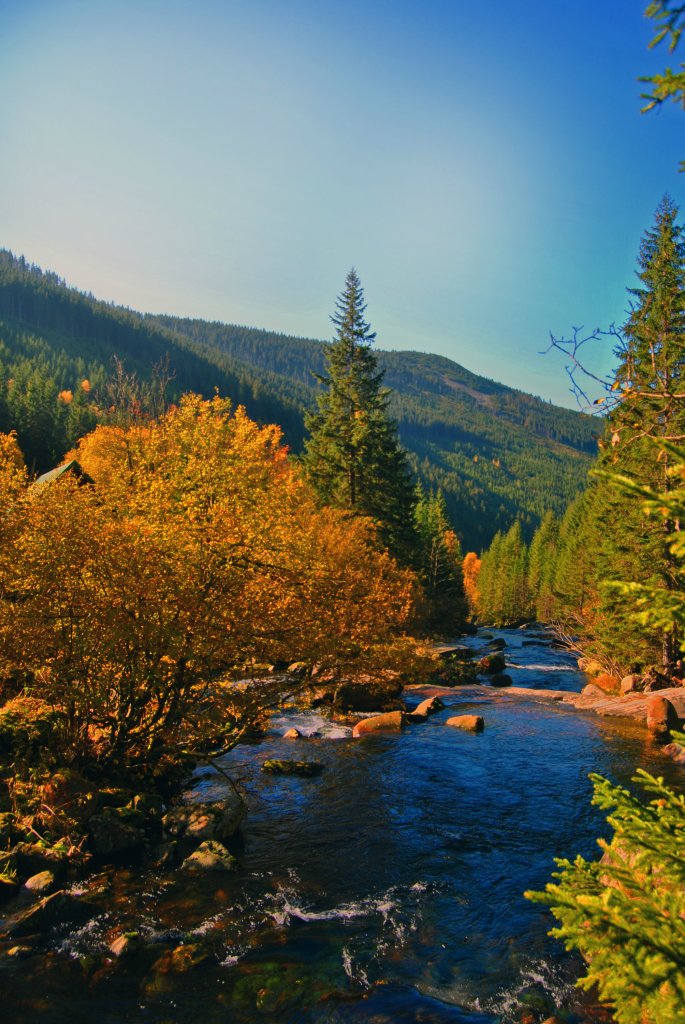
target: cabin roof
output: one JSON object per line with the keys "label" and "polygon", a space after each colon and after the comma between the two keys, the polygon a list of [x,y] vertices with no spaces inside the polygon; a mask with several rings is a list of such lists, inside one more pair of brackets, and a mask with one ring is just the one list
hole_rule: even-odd
{"label": "cabin roof", "polygon": [[76,459],[72,459],[43,474],[34,481],[33,486],[41,486],[45,484],[53,482],[67,473],[72,473],[81,484],[94,483],[92,479],[83,469]]}

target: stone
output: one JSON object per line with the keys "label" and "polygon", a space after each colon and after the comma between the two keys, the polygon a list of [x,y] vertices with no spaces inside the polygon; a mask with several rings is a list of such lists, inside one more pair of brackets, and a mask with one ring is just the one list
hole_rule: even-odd
{"label": "stone", "polygon": [[283,735],[283,739],[296,739],[301,738],[302,734],[294,727],[287,730]]}
{"label": "stone", "polygon": [[28,878],[24,884],[24,888],[37,895],[47,895],[51,889],[55,888],[55,876],[53,872],[49,870],[44,870]]}
{"label": "stone", "polygon": [[607,696],[606,692],[593,683],[588,683],[581,691],[581,697],[590,698],[595,700],[600,699],[605,699]]}
{"label": "stone", "polygon": [[109,946],[109,950],[111,954],[118,958],[130,955],[139,950],[141,946],[141,939],[138,932],[133,932],[120,935],[111,942]]}
{"label": "stone", "polygon": [[48,870],[58,877],[64,873],[68,865],[69,859],[66,852],[37,844],[22,842],[15,844],[12,850],[12,858],[20,875],[26,877]]}
{"label": "stone", "polygon": [[306,662],[301,661],[297,662],[294,662],[287,666],[287,674],[291,676],[301,677],[306,675],[310,671],[310,667]]}
{"label": "stone", "polygon": [[474,655],[474,651],[465,645],[455,644],[440,644],[432,646],[432,651],[437,655],[439,659],[451,661],[454,660],[463,661],[471,659]]}
{"label": "stone", "polygon": [[507,647],[506,641],[502,638],[496,638],[487,645],[494,651],[500,651]]}
{"label": "stone", "polygon": [[72,925],[83,925],[98,913],[93,906],[62,890],[42,899],[42,900],[10,921],[6,926],[7,934],[12,938],[44,933],[55,926]]}
{"label": "stone", "polygon": [[168,841],[160,844],[154,849],[152,857],[154,863],[157,867],[164,868],[171,868],[175,866],[178,860],[178,848],[175,841]]}
{"label": "stone", "polygon": [[101,808],[102,798],[97,786],[73,769],[64,768],[56,772],[45,781],[40,789],[40,800],[57,813],[63,814],[80,822],[85,822]]}
{"label": "stone", "polygon": [[134,796],[129,806],[134,810],[139,812],[147,818],[154,820],[161,820],[166,810],[166,806],[160,795],[153,793],[142,793]]}
{"label": "stone", "polygon": [[49,748],[51,738],[55,733],[55,727],[65,718],[52,705],[36,697],[20,695],[6,702],[0,709],[0,757],[8,763],[16,759],[32,762]]}
{"label": "stone", "polygon": [[678,743],[673,742],[663,746],[662,750],[665,754],[681,765],[685,764],[685,748]]}
{"label": "stone", "polygon": [[475,715],[460,715],[448,718],[445,723],[448,726],[454,727],[465,730],[475,732],[482,732],[484,729],[484,720],[481,716]]}
{"label": "stone", "polygon": [[443,709],[445,705],[438,695],[427,698],[416,707],[412,713],[412,717],[417,718],[425,718]]}
{"label": "stone", "polygon": [[505,673],[496,673],[490,677],[490,684],[495,687],[507,687],[512,685],[513,682],[512,677]]}
{"label": "stone", "polygon": [[480,659],[477,666],[478,672],[491,675],[503,672],[506,666],[505,656],[502,653],[499,652],[486,655]]}
{"label": "stone", "polygon": [[198,841],[211,840],[224,841],[236,833],[245,815],[245,803],[237,793],[230,793],[221,801],[198,803],[183,803],[171,808],[163,818],[163,824],[166,831],[172,835]]}
{"label": "stone", "polygon": [[311,777],[320,774],[324,767],[320,762],[277,759],[268,759],[262,765],[262,771],[267,773],[285,775],[293,775],[305,777]]}
{"label": "stone", "polygon": [[352,736],[356,738],[371,733],[392,731],[393,732],[400,731],[404,725],[404,713],[398,710],[377,715],[373,717],[360,720],[354,727]]}
{"label": "stone", "polygon": [[145,845],[146,839],[145,833],[138,827],[121,819],[114,808],[106,808],[102,813],[94,815],[88,820],[88,830],[89,844],[94,856],[102,860],[115,859],[138,851]]}
{"label": "stone", "polygon": [[649,697],[647,701],[647,727],[650,733],[657,738],[668,739],[670,735],[670,730],[679,728],[679,718],[674,706],[669,700],[657,695]]}
{"label": "stone", "polygon": [[238,865],[237,861],[221,843],[215,841],[207,840],[202,843],[191,855],[184,860],[181,866],[183,870],[196,872],[207,871],[235,871]]}
{"label": "stone", "polygon": [[642,688],[642,677],[638,674],[633,673],[622,678],[620,682],[620,693],[623,695],[640,692]]}

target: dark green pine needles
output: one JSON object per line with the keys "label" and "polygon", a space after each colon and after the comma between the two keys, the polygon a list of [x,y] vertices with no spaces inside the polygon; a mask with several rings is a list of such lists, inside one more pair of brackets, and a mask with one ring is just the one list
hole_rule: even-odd
{"label": "dark green pine needles", "polygon": [[310,435],[306,442],[303,460],[306,474],[323,503],[374,518],[378,524],[380,540],[401,560],[409,561],[415,544],[412,513],[413,503],[413,485],[406,455],[399,443],[396,424],[388,414],[389,391],[383,387],[383,372],[378,368],[377,357],[372,347],[375,336],[366,320],[363,288],[353,268],[347,275],[344,289],[337,301],[335,314],[331,318],[336,328],[336,337],[326,350],[327,373],[315,375],[322,388],[317,396],[318,411],[307,415],[305,422]]}

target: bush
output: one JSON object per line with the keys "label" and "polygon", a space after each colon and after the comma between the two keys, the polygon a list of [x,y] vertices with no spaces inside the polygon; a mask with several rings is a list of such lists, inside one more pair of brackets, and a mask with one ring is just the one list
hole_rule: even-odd
{"label": "bush", "polygon": [[685,1013],[685,797],[673,793],[662,781],[640,769],[633,780],[652,798],[646,805],[630,792],[597,775],[590,775],[595,788],[593,803],[610,812],[607,819],[614,831],[612,841],[598,840],[604,854],[600,862],[558,860],[557,882],[548,884],[544,892],[526,893],[529,899],[548,905],[561,924],[551,933],[564,940],[567,949],[577,949],[587,962],[587,973],[579,983],[584,989],[596,985],[601,999],[611,1005],[617,1024],[675,1024]]}

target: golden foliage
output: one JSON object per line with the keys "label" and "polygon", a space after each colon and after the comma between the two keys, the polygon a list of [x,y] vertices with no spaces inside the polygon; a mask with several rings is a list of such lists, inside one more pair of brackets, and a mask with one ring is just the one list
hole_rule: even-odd
{"label": "golden foliage", "polygon": [[481,565],[481,560],[475,552],[468,552],[464,558],[462,565],[464,583],[464,587],[468,603],[472,614],[477,611],[479,599],[479,593],[477,583]]}
{"label": "golden foliage", "polygon": [[82,487],[72,478],[62,478],[20,500],[20,528],[0,553],[0,590],[14,596],[0,603],[0,673],[18,669],[39,674],[42,692],[68,711],[72,742],[106,759],[150,760],[162,744],[181,745],[203,740],[204,706],[212,702],[216,673],[245,661],[330,660],[350,643],[370,649],[403,629],[411,614],[416,578],[375,547],[372,526],[343,512],[318,507],[287,455],[277,426],[258,427],[240,407],[232,415],[228,401],[188,395],[158,421],[139,426],[100,426],[71,452],[96,484]]}

